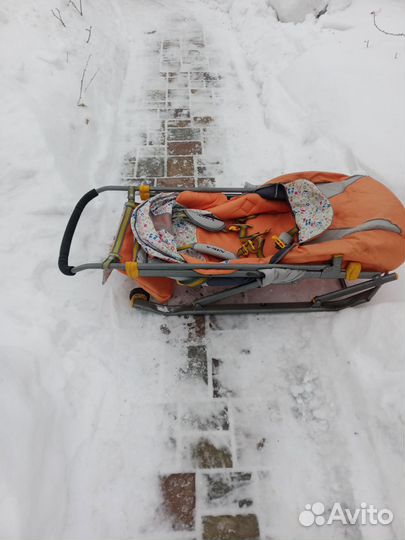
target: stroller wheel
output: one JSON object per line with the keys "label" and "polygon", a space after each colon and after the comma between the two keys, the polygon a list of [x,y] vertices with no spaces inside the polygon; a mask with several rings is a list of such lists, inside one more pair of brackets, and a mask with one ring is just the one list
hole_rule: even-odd
{"label": "stroller wheel", "polygon": [[134,308],[137,301],[137,300],[148,301],[150,300],[150,295],[148,292],[141,288],[135,288],[133,289],[132,289],[129,296],[132,305]]}

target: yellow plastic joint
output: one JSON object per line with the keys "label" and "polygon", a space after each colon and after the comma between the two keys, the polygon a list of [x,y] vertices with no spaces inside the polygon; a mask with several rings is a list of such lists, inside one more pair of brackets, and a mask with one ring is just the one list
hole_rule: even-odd
{"label": "yellow plastic joint", "polygon": [[361,263],[357,262],[349,262],[346,269],[346,279],[349,281],[353,281],[359,279],[360,274],[362,269]]}
{"label": "yellow plastic joint", "polygon": [[140,197],[142,201],[148,200],[150,197],[150,186],[146,184],[141,184],[139,187]]}
{"label": "yellow plastic joint", "polygon": [[126,275],[133,280],[136,280],[139,276],[139,272],[138,263],[136,262],[126,262],[125,265]]}
{"label": "yellow plastic joint", "polygon": [[279,237],[274,235],[273,237],[272,235],[272,239],[275,243],[276,247],[280,249],[284,249],[286,246],[285,242],[282,241]]}

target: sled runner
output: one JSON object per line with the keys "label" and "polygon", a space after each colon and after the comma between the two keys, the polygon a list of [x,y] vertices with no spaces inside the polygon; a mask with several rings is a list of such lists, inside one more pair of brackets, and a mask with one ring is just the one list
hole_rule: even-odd
{"label": "sled runner", "polygon": [[[107,186],[89,191],[78,203],[67,225],[60,249],[59,266],[62,273],[72,276],[83,270],[102,269],[106,277],[113,269],[124,273],[138,285],[130,294],[131,304],[138,309],[169,315],[224,314],[335,311],[369,301],[381,286],[398,278],[393,271],[405,261],[405,210],[402,204],[386,186],[368,176],[320,172],[302,172],[280,176],[260,186],[241,188],[200,188],[190,189],[155,187],[144,184],[137,186]],[[68,265],[70,247],[77,224],[86,205],[104,191],[123,191],[127,196],[125,207],[112,249],[104,261],[73,266]]]}

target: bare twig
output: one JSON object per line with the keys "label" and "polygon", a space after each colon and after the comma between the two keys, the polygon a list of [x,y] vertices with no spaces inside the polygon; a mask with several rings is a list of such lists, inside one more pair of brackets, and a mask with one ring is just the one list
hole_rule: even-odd
{"label": "bare twig", "polygon": [[100,68],[98,68],[92,77],[87,85],[84,90],[84,93],[86,93],[89,87],[97,75],[100,70]]}
{"label": "bare twig", "polygon": [[376,13],[377,12],[373,11],[370,13],[373,17],[373,22],[376,29],[383,33],[387,35],[405,37],[405,33],[394,33],[386,31],[377,25],[376,18]]}
{"label": "bare twig", "polygon": [[77,7],[76,3],[72,0],[70,0],[68,4],[69,7],[70,3],[82,17],[83,16],[82,1],[83,0],[80,0],[79,7]]}
{"label": "bare twig", "polygon": [[84,82],[85,77],[87,70],[91,57],[91,55],[89,55],[84,68],[82,74],[80,85],[80,90],[79,97],[77,102],[77,106],[85,106],[83,102],[82,104],[82,98]]}
{"label": "bare twig", "polygon": [[63,20],[60,10],[57,8],[56,7],[54,11],[52,8],[51,12],[54,17],[60,21],[64,28],[66,25]]}
{"label": "bare twig", "polygon": [[91,38],[92,30],[92,26],[89,26],[91,27],[84,29],[88,32],[88,36],[86,42],[87,43],[89,43]]}

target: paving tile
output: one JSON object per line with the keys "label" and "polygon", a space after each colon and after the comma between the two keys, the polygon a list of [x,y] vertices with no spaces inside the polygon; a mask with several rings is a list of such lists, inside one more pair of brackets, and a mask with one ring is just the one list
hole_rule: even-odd
{"label": "paving tile", "polygon": [[194,178],[172,177],[168,178],[167,176],[163,178],[157,178],[156,183],[157,186],[174,188],[179,187],[191,188],[195,187]]}
{"label": "paving tile", "polygon": [[220,379],[220,372],[222,360],[216,358],[212,358],[212,374],[213,396],[214,398],[218,398],[231,397],[234,395],[232,390],[229,389],[224,386],[223,385]]}
{"label": "paving tile", "polygon": [[174,155],[178,156],[191,155],[201,154],[202,150],[201,143],[193,141],[191,142],[169,142],[167,146],[167,150],[169,155]]}
{"label": "paving tile", "polygon": [[203,380],[207,385],[208,381],[208,373],[207,356],[206,345],[189,345],[187,348],[186,367],[181,370],[181,374],[193,378],[199,378]]}
{"label": "paving tile", "polygon": [[193,122],[198,125],[208,125],[213,123],[214,122],[214,118],[211,116],[194,116],[193,118]]}
{"label": "paving tile", "polygon": [[237,515],[203,516],[202,520],[203,526],[203,540],[259,540],[260,535],[258,521],[255,514],[239,514]]}
{"label": "paving tile", "polygon": [[166,99],[166,92],[163,90],[158,90],[160,89],[156,90],[151,90],[147,92],[147,97],[148,101],[163,101],[163,103]]}
{"label": "paving tile", "polygon": [[194,466],[201,469],[220,468],[232,468],[233,465],[231,449],[225,444],[218,442],[215,443],[206,438],[201,438],[191,445],[191,459]]}
{"label": "paving tile", "polygon": [[172,528],[177,531],[182,530],[192,530],[195,526],[195,505],[196,501],[195,488],[195,473],[179,473],[161,477],[160,484],[164,503],[163,504],[165,510],[171,522]]}
{"label": "paving tile", "polygon": [[201,132],[199,129],[189,128],[173,128],[169,129],[167,135],[168,141],[197,141],[201,140]]}
{"label": "paving tile", "polygon": [[208,187],[215,187],[215,178],[199,178],[197,181],[197,187],[203,187],[201,188]]}
{"label": "paving tile", "polygon": [[173,109],[169,109],[162,111],[160,111],[159,115],[161,120],[180,119],[189,119],[191,115],[190,114],[190,110],[187,108],[171,108]]}
{"label": "paving tile", "polygon": [[184,430],[203,430],[201,431],[212,430],[225,431],[229,430],[229,425],[228,408],[225,403],[216,401],[207,402],[193,403],[185,405],[179,419],[181,426]]}
{"label": "paving tile", "polygon": [[138,160],[137,165],[136,173],[136,177],[140,178],[141,177],[155,177],[164,176],[164,158],[147,157],[149,158],[142,158]]}
{"label": "paving tile", "polygon": [[242,508],[250,508],[253,504],[253,489],[252,474],[249,472],[219,472],[202,475],[202,483],[201,490],[204,497],[204,503],[207,508],[219,508],[223,507],[230,508],[234,507],[236,511]]}
{"label": "paving tile", "polygon": [[188,342],[199,342],[205,337],[206,333],[206,319],[204,315],[198,315],[193,317],[192,321],[187,323],[188,333]]}
{"label": "paving tile", "polygon": [[[168,176],[172,177],[173,176],[179,176],[190,177],[194,175],[194,161],[192,157],[172,157],[167,159],[167,164]],[[163,176],[162,174],[156,176]]]}
{"label": "paving tile", "polygon": [[169,128],[171,127],[180,128],[190,127],[191,123],[191,120],[187,119],[188,120],[169,120],[168,119],[167,124]]}

